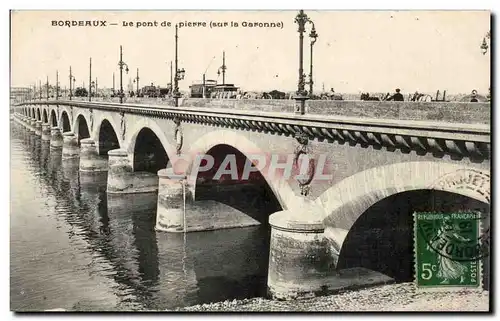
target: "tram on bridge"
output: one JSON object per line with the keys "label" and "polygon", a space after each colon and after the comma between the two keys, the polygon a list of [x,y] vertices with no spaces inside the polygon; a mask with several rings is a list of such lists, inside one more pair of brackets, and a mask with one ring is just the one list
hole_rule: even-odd
{"label": "tram on bridge", "polygon": [[237,87],[233,84],[217,84],[217,81],[213,80],[206,80],[205,82],[197,83],[193,83],[190,87],[190,97],[193,98],[235,98],[237,94],[239,87]]}

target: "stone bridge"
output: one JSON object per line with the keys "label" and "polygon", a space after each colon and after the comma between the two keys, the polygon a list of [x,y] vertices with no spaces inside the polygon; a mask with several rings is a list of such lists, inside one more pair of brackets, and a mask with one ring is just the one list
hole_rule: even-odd
{"label": "stone bridge", "polygon": [[[168,232],[186,232],[271,224],[268,287],[272,296],[278,298],[300,297],[333,291],[346,285],[371,283],[367,277],[342,274],[342,270],[360,265],[393,276],[403,269],[412,276],[412,261],[405,256],[412,251],[413,211],[479,210],[490,215],[490,103],[308,101],[305,115],[294,114],[295,102],[290,100],[233,100],[183,99],[176,108],[170,100],[153,104],[73,101],[32,101],[16,105],[13,119],[56,148],[62,148],[62,159],[79,158],[79,172],[107,172],[107,194],[123,194],[157,192],[156,230]],[[405,261],[393,266],[373,266],[363,261],[371,251],[377,255],[404,256]],[[212,156],[215,166],[213,170],[202,171],[207,162],[206,155]],[[234,175],[230,170],[235,163],[238,171]],[[211,206],[209,215],[202,206]]]}

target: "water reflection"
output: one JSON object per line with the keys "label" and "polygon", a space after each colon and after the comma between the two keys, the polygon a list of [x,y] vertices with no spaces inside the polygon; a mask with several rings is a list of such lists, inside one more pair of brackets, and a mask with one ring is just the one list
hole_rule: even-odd
{"label": "water reflection", "polygon": [[[57,271],[57,287],[36,283],[37,291],[57,297],[59,306],[47,305],[48,308],[115,310],[164,309],[220,300],[264,295],[267,272],[269,229],[265,226],[185,234],[155,233],[155,227],[157,193],[118,195],[106,193],[107,172],[93,173],[80,172],[78,159],[62,160],[62,150],[50,148],[49,143],[13,124],[12,133],[12,146],[24,152],[14,154],[20,159],[12,159],[12,167],[23,173],[34,187],[32,195],[17,194],[12,196],[21,200],[25,198],[33,199],[47,207],[48,219],[56,222],[66,234],[65,246],[70,246],[70,251],[50,251],[39,259],[49,272],[44,272],[29,264],[22,266],[11,266],[12,277],[21,279],[20,283],[47,278]],[[23,246],[18,245],[10,252],[18,256],[31,256],[30,245],[36,243],[48,249],[53,248],[50,237],[55,225],[36,226],[34,235],[25,236]],[[94,302],[88,303],[83,299],[84,293],[69,293],[70,285],[93,284],[99,280],[101,292],[89,293]],[[21,297],[26,302],[13,302],[12,307],[32,306],[40,308],[46,306],[33,297]],[[60,272],[54,263],[55,259],[73,263]],[[41,212],[41,207],[29,204],[30,216]],[[23,227],[11,226],[11,231],[21,231]],[[49,236],[45,238],[35,234],[43,232]],[[20,214],[13,211],[12,216]],[[15,296],[12,300],[21,300]]]}
{"label": "water reflection", "polygon": [[155,216],[157,193],[137,195],[118,195],[108,196],[108,209],[110,232],[109,238],[110,248],[114,249],[114,260],[118,272],[115,276],[116,281],[127,285],[129,289],[126,293],[125,300],[130,302],[135,301],[142,303],[144,308],[149,309],[155,308],[151,303],[156,291],[155,287],[159,282],[158,248],[154,231]]}

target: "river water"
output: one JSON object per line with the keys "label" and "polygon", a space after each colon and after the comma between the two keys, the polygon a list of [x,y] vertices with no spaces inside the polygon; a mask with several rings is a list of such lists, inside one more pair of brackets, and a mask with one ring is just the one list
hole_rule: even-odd
{"label": "river water", "polygon": [[106,173],[90,175],[78,172],[78,160],[61,160],[61,150],[51,149],[48,144],[16,123],[11,123],[11,204],[10,227],[10,279],[11,311],[38,311],[57,308],[82,311],[160,310],[197,304],[265,295],[268,262],[269,230],[264,226],[182,234],[154,232],[157,194],[114,196],[106,194]]}

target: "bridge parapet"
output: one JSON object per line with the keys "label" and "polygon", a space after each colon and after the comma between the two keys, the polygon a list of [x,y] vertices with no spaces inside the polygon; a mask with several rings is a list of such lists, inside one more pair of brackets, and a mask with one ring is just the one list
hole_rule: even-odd
{"label": "bridge parapet", "polygon": [[[463,123],[477,123],[490,124],[491,105],[487,103],[438,102],[404,102],[382,101],[342,101],[308,100],[306,104],[306,114],[329,115],[384,119],[436,121]],[[295,105],[295,100],[238,99],[213,99],[187,98],[180,100],[180,107],[224,108],[225,109],[290,113],[294,113]]]}
{"label": "bridge parapet", "polygon": [[[343,101],[309,100],[306,104],[306,114],[321,115],[333,115],[349,117],[385,119],[436,121],[472,124],[490,124],[491,118],[491,103],[451,102],[422,102],[366,101],[347,100]],[[226,99],[180,98],[179,103],[180,107],[186,107],[216,109],[222,109],[263,112],[294,113],[295,107],[295,100],[273,99]],[[139,105],[169,107],[175,107],[175,100],[166,98],[130,98],[124,104],[129,105]],[[94,102],[113,104],[119,104],[118,98],[94,100]],[[87,103],[84,99],[71,101]]]}
{"label": "bridge parapet", "polygon": [[[325,141],[364,147],[372,146],[377,149],[384,147],[392,151],[396,149],[406,153],[414,150],[419,154],[433,153],[437,158],[447,154],[457,158],[469,157],[475,161],[480,161],[490,158],[490,145],[489,104],[476,104],[475,108],[484,108],[478,117],[468,117],[469,122],[460,122],[449,119],[433,120],[387,118],[391,113],[396,117],[395,111],[388,107],[386,117],[375,118],[364,116],[342,116],[334,114],[323,115],[313,114],[299,115],[287,112],[198,107],[176,107],[153,105],[108,103],[102,102],[59,101],[41,101],[26,103],[37,105],[63,105],[135,114],[158,118],[177,119],[183,122],[203,124],[212,126],[242,130],[248,130],[287,136],[295,136],[302,132],[311,140]],[[431,110],[428,104],[432,104],[443,109],[446,103],[415,103],[415,106],[421,106],[421,113],[431,114]],[[460,113],[463,109],[475,105],[467,103],[454,103],[450,106],[455,106],[455,113]],[[404,105],[396,104],[394,108],[401,110]],[[448,112],[449,118],[454,113]],[[462,119],[456,115],[456,119]],[[371,101],[368,105],[373,106]]]}

